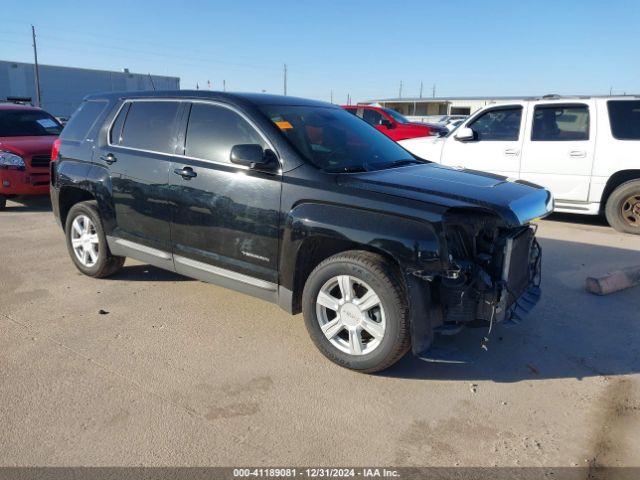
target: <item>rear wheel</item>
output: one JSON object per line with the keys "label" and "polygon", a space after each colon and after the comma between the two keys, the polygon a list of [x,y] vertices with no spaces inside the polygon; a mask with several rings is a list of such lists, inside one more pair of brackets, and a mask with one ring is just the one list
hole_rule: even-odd
{"label": "rear wheel", "polygon": [[410,342],[406,296],[401,281],[390,263],[378,255],[363,251],[350,251],[330,257],[315,268],[305,284],[303,295],[303,310],[306,326],[314,343],[327,358],[344,367],[363,372],[370,373],[386,369],[399,360],[409,350]]}
{"label": "rear wheel", "polygon": [[621,232],[636,234],[640,234],[640,180],[632,180],[617,187],[608,198],[605,209],[606,217],[609,224],[615,229]]}
{"label": "rear wheel", "polygon": [[74,205],[68,213],[65,228],[66,237],[68,250],[72,260],[77,268],[86,275],[99,278],[109,276],[120,270],[124,263],[126,257],[114,256],[109,250],[100,218],[95,201],[86,201]]}

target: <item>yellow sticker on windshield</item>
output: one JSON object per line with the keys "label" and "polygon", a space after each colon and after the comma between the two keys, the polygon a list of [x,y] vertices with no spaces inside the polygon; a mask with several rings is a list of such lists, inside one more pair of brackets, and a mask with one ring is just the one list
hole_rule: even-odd
{"label": "yellow sticker on windshield", "polygon": [[275,124],[282,130],[291,129],[294,127],[287,121],[276,121]]}

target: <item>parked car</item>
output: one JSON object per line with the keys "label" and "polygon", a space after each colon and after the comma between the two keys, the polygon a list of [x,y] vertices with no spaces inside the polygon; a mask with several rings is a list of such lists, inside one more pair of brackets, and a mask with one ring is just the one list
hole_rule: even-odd
{"label": "parked car", "polygon": [[30,106],[13,103],[1,103],[0,108],[0,210],[5,208],[7,199],[17,195],[41,195],[49,193],[49,168],[52,146],[62,129],[60,123],[52,116],[43,110]]}
{"label": "parked car", "polygon": [[520,101],[486,107],[477,112],[446,138],[413,139],[402,142],[403,146],[418,156],[446,165],[486,171],[543,185],[555,195],[555,211],[594,215],[605,214],[610,226],[622,232],[640,234],[640,96],[602,97],[554,97]]}
{"label": "parked car", "polygon": [[64,230],[70,258],[80,272],[93,277],[105,277],[119,271],[127,257],[275,302],[290,314],[302,312],[310,336],[324,355],[340,365],[369,373],[389,367],[409,350],[426,356],[435,334],[456,332],[469,322],[491,324],[515,319],[519,309],[531,309],[539,294],[540,252],[530,221],[552,211],[552,196],[543,188],[493,175],[457,170],[422,161],[367,124],[332,104],[281,96],[193,91],[93,95],[87,98],[62,132],[58,153],[52,165],[51,197],[54,213]]}
{"label": "parked car", "polygon": [[435,124],[412,122],[399,113],[392,109],[365,105],[360,105],[352,106],[346,105],[341,107],[364,120],[389,137],[396,141],[419,137],[446,135],[449,131],[443,126]]}

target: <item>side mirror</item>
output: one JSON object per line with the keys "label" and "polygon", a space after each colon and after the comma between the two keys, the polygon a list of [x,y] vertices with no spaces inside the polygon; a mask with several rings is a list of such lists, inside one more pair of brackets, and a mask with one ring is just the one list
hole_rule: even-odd
{"label": "side mirror", "polygon": [[389,120],[383,119],[380,124],[385,127],[389,129],[391,129],[395,128],[395,124]]}
{"label": "side mirror", "polygon": [[272,171],[276,169],[278,164],[277,158],[274,152],[269,149],[263,149],[259,144],[240,144],[232,147],[230,154],[230,161],[235,164],[242,165],[252,169]]}
{"label": "side mirror", "polygon": [[470,128],[466,127],[459,127],[454,135],[454,139],[455,138],[460,141],[468,141],[473,140],[475,139],[475,135],[474,131]]}

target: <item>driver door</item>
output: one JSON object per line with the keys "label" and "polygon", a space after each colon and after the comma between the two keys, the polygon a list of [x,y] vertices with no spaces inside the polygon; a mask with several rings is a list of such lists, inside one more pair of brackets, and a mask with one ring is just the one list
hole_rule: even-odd
{"label": "driver door", "polygon": [[466,123],[465,126],[473,130],[475,138],[468,140],[460,140],[456,138],[455,133],[448,138],[443,150],[441,163],[445,165],[489,172],[513,178],[519,178],[521,156],[524,133],[524,120],[527,107],[524,103],[517,105],[501,105],[486,110]]}

